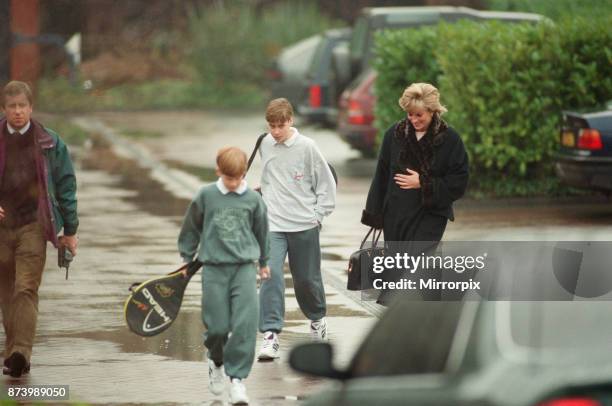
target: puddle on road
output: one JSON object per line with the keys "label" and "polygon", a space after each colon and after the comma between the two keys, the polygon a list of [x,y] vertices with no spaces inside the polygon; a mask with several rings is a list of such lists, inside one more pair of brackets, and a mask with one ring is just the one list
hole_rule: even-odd
{"label": "puddle on road", "polygon": [[[120,239],[120,245],[117,240],[106,242],[102,241],[90,240],[88,242],[88,248],[98,248],[110,251],[114,250],[119,246],[137,246],[142,245],[143,238],[142,236],[132,237],[121,234]],[[165,254],[169,253],[172,254],[176,254],[176,250],[164,249],[156,249],[155,251],[156,253]]]}
{"label": "puddle on road", "polygon": [[122,198],[136,205],[142,210],[153,215],[167,217],[176,217],[179,223],[190,201],[186,199],[176,197],[165,189],[162,184],[151,178],[149,169],[142,168],[134,161],[117,156],[108,143],[101,139],[95,139],[93,148],[82,159],[83,169],[100,170],[119,177],[120,181],[119,186],[127,190],[136,191],[138,195]]}
{"label": "puddle on road", "polygon": [[[333,304],[327,304],[327,317],[371,317],[367,312],[359,310],[353,309],[348,308],[343,305]],[[286,319],[291,319],[289,320],[298,319],[304,319],[302,312],[297,309],[290,311],[286,311],[285,315]],[[327,295],[328,300],[331,295]]]}
{"label": "puddle on road", "polygon": [[[181,311],[172,326],[164,332],[156,336],[148,337],[141,337],[133,333],[126,327],[117,328],[112,330],[49,335],[48,338],[79,338],[116,343],[120,346],[120,351],[126,353],[148,353],[185,361],[203,361],[206,349],[203,343],[203,336],[205,329],[202,323],[200,311]],[[299,334],[284,331],[282,336],[290,342],[303,340],[308,334]],[[287,321],[284,327],[289,328],[300,326],[300,322]]]}
{"label": "puddle on road", "polygon": [[[146,353],[186,361],[202,361],[205,357],[206,348],[203,344],[203,336],[205,329],[201,320],[201,311],[183,310],[179,314],[172,327],[157,336],[147,337],[141,337],[133,333],[126,327],[103,331],[89,331],[73,333],[49,335],[48,338],[80,338],[101,341],[111,342],[119,345],[121,353]],[[291,343],[301,342],[309,338],[308,333],[296,333],[289,330],[293,328],[302,328],[305,319],[301,311],[297,310],[286,312],[285,330],[282,335],[284,342]],[[350,309],[342,305],[330,304],[328,308],[328,317],[369,317],[366,312]],[[108,308],[105,303],[101,308]]]}
{"label": "puddle on road", "polygon": [[602,196],[594,195],[581,198],[566,198],[547,204],[543,201],[524,199],[512,199],[508,202],[502,199],[496,205],[494,200],[469,205],[473,201],[467,200],[456,208],[457,225],[462,226],[469,226],[478,225],[484,229],[489,226],[515,228],[532,226],[536,223],[540,226],[600,226],[612,223],[612,213],[610,201]]}
{"label": "puddle on road", "polygon": [[156,336],[146,338],[138,336],[125,327],[105,331],[83,332],[54,335],[50,337],[73,338],[80,338],[111,342],[119,345],[122,353],[149,353],[186,361],[202,361],[204,350],[202,339],[204,330],[201,320],[199,311],[181,311],[171,328]]}
{"label": "puddle on road", "polygon": [[346,261],[346,258],[338,254],[326,252],[324,250],[326,248],[333,247],[331,246],[321,246],[322,250],[323,250],[322,254],[322,260],[331,261]]}

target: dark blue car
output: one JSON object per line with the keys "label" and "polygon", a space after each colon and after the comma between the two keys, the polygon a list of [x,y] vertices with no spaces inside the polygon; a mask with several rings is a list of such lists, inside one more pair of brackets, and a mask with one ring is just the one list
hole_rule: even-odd
{"label": "dark blue car", "polygon": [[563,112],[563,122],[559,141],[561,146],[556,158],[555,170],[559,178],[565,183],[574,187],[601,191],[609,195],[612,193],[612,110],[584,114],[569,112]]}

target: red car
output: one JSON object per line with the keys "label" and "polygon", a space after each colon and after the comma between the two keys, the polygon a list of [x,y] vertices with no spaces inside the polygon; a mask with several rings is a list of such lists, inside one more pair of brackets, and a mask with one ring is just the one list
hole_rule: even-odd
{"label": "red car", "polygon": [[372,70],[368,70],[356,78],[342,94],[339,103],[338,130],[339,135],[353,148],[359,150],[364,156],[374,156],[376,153],[375,143],[377,131],[374,125],[374,107],[376,99],[373,88],[376,77],[376,72]]}

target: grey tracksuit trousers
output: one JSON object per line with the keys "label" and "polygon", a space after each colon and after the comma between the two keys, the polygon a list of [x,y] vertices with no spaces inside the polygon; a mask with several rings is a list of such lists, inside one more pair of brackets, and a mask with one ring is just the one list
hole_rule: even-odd
{"label": "grey tracksuit trousers", "polygon": [[319,226],[314,228],[297,232],[270,232],[270,258],[268,262],[271,272],[271,278],[262,282],[259,295],[260,309],[259,328],[260,332],[271,331],[280,332],[284,326],[285,299],[284,295],[285,285],[283,270],[285,258],[289,257],[289,267],[292,275],[295,294],[300,308],[306,317],[311,320],[318,320],[326,316],[326,301],[321,272],[321,253],[319,239]]}

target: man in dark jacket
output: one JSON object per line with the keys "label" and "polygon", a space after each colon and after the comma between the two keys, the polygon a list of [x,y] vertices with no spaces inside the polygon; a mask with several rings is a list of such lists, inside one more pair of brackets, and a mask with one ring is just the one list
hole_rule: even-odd
{"label": "man in dark jacket", "polygon": [[[17,378],[30,371],[30,360],[36,329],[38,310],[38,293],[46,258],[46,242],[50,241],[55,247],[62,245],[76,256],[77,242],[76,232],[78,225],[75,175],[67,148],[58,135],[32,119],[32,93],[27,83],[12,81],[5,86],[1,94],[2,107],[5,117],[0,120],[0,303],[5,334],[4,366],[3,373]],[[57,237],[63,227],[63,236]]]}

